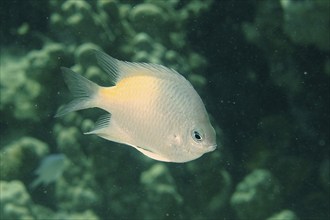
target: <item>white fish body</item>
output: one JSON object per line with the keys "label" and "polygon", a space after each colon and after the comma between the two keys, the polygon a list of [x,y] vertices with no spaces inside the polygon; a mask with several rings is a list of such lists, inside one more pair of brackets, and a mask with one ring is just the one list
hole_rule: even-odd
{"label": "white fish body", "polygon": [[178,73],[161,65],[141,63],[132,63],[117,60],[102,52],[95,51],[97,59],[102,68],[110,75],[115,85],[111,87],[101,87],[67,68],[62,68],[68,86],[76,99],[64,107],[60,108],[56,116],[60,116],[70,112],[82,109],[96,107],[106,110],[109,114],[102,117],[97,121],[94,129],[86,134],[95,134],[108,140],[129,145],[135,148],[147,156],[156,160],[170,162],[185,162],[193,160],[216,148],[216,134],[209,121],[208,115],[201,99],[190,83]]}
{"label": "white fish body", "polygon": [[41,184],[47,185],[56,180],[61,176],[63,172],[66,165],[65,160],[66,162],[66,156],[63,154],[53,154],[46,157],[42,160],[40,165],[35,172],[38,176],[31,184],[31,188],[35,188],[37,186]]}

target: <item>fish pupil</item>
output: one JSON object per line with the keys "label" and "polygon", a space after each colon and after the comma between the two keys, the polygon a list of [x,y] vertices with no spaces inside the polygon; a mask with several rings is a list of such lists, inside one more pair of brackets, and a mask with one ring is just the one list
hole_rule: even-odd
{"label": "fish pupil", "polygon": [[196,131],[194,131],[194,136],[196,139],[197,140],[201,140],[202,138],[200,134]]}

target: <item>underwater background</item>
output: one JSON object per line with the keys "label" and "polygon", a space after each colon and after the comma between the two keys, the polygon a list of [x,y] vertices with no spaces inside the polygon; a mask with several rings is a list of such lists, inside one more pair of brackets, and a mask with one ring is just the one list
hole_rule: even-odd
{"label": "underwater background", "polygon": [[[328,0],[164,0],[11,0],[0,1],[0,66],[0,220],[29,219],[43,220],[50,219],[96,220],[101,219],[160,219],[199,220],[208,219],[271,220],[330,219],[330,113],[330,8]],[[59,67],[65,66],[104,86],[110,86],[108,76],[100,70],[90,52],[91,49],[103,50],[112,56],[126,61],[158,63],[177,70],[190,81],[203,99],[217,133],[218,149],[194,161],[182,164],[157,162],[144,156],[133,148],[104,140],[98,137],[82,134],[91,129],[101,110],[93,109],[73,113],[61,118],[54,118],[57,108],[71,99]],[[36,178],[36,171],[44,157],[59,153],[65,156],[67,164],[63,172],[50,183],[31,187]]]}

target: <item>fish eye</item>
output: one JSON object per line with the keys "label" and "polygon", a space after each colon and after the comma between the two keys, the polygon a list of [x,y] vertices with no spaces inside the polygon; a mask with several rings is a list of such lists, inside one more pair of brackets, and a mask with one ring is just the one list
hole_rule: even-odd
{"label": "fish eye", "polygon": [[195,142],[200,143],[203,139],[203,137],[202,132],[196,129],[195,128],[192,132],[192,137]]}

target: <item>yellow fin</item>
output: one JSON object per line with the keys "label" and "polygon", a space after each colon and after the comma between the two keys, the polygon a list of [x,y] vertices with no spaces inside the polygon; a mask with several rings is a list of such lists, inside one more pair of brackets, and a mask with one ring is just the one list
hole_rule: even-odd
{"label": "yellow fin", "polygon": [[109,74],[114,84],[116,84],[125,78],[132,76],[139,76],[137,75],[146,76],[151,76],[159,78],[166,78],[175,80],[179,78],[182,79],[186,79],[174,70],[158,64],[138,63],[122,61],[116,59],[110,56],[103,52],[95,50],[94,52],[98,62],[102,69]]}

